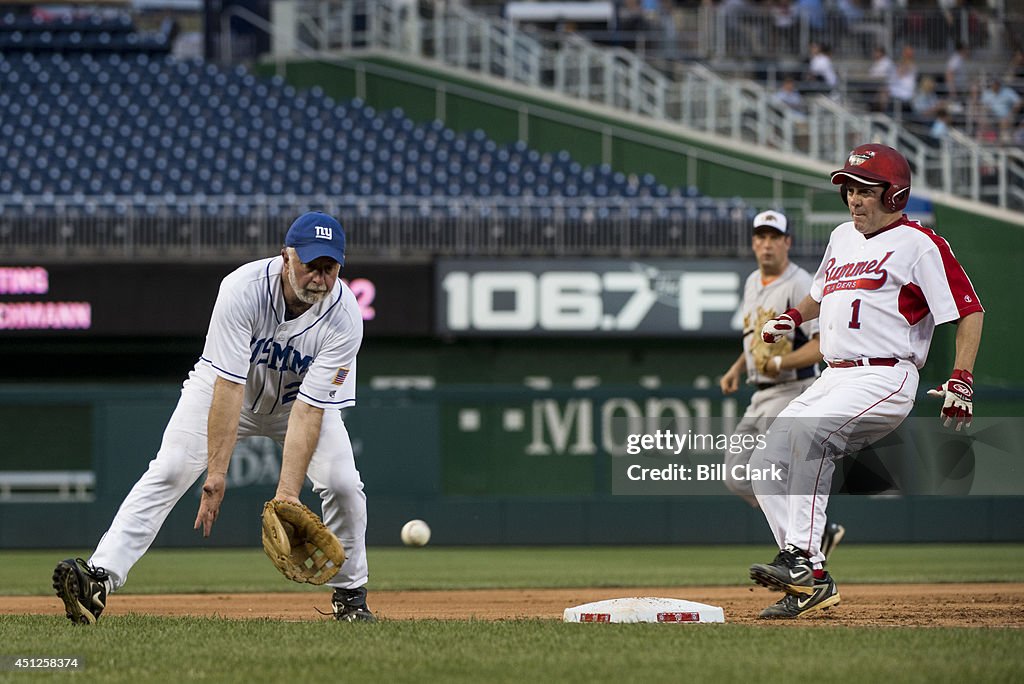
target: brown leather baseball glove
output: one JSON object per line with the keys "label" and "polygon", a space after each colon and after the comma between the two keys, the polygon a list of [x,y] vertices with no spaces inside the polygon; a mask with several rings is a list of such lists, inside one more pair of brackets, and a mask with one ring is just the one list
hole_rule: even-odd
{"label": "brown leather baseball glove", "polygon": [[297,582],[320,585],[326,583],[338,572],[346,557],[343,547],[335,535],[327,528],[316,514],[303,504],[280,500],[273,500],[266,503],[262,515],[262,539],[264,550],[273,563],[287,578]]}

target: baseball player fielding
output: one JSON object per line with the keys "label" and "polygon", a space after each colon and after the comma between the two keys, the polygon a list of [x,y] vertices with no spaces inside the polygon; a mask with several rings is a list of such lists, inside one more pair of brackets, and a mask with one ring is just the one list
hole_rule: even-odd
{"label": "baseball player fielding", "polygon": [[275,499],[299,504],[298,495],[307,475],[320,499],[324,524],[343,546],[343,564],[329,580],[335,617],[340,621],[375,622],[366,602],[368,571],[365,548],[366,498],[341,410],[356,404],[356,358],[363,339],[363,320],[354,294],[339,276],[345,262],[345,234],[340,222],[325,213],[310,211],[298,217],[287,230],[281,254],[242,265],[223,280],[215,304],[204,349],[185,382],[155,459],[128,495],[90,558],[62,560],[53,572],[53,586],[73,623],[92,624],[99,618],[109,595],[124,586],[131,569],[149,548],[172,508],[205,472],[195,529],[209,537],[226,493],[225,477],[237,438],[268,436],[283,446],[281,471]]}

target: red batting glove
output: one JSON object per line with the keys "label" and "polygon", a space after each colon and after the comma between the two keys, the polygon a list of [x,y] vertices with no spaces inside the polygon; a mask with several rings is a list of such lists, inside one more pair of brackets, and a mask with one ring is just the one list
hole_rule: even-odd
{"label": "red batting glove", "polygon": [[781,315],[766,322],[762,329],[761,333],[763,341],[769,344],[775,343],[782,337],[792,333],[802,322],[802,317],[798,310],[791,308]]}
{"label": "red batting glove", "polygon": [[963,427],[970,427],[973,415],[973,375],[968,371],[960,369],[955,369],[948,380],[937,388],[928,391],[927,395],[943,398],[944,402],[940,414],[944,418],[943,427],[949,427],[955,422],[957,432]]}

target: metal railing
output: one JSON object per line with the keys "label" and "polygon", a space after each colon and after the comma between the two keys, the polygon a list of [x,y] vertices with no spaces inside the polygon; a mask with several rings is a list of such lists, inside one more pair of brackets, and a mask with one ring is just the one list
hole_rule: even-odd
{"label": "metal railing", "polygon": [[[412,12],[386,0],[305,0],[298,27],[316,26],[309,47],[323,56],[362,49],[386,50],[485,75],[558,92],[571,98],[768,147],[834,165],[855,145],[869,140],[899,144],[915,168],[917,185],[1011,209],[1024,209],[1024,166],[1019,149],[986,147],[963,136],[956,136],[951,144],[935,145],[910,133],[889,116],[852,111],[823,96],[810,97],[808,116],[779,105],[764,87],[750,80],[726,80],[700,64],[677,65],[671,77],[629,50],[599,46],[576,34],[528,34],[512,23],[479,15],[460,7],[435,7],[432,12]],[[952,171],[980,159],[991,160],[996,173],[979,173],[978,182],[964,185]],[[879,15],[875,18],[887,26],[902,26],[898,35],[914,35],[927,45],[930,34],[910,33],[895,15]],[[716,46],[727,40],[726,17],[714,15]],[[277,52],[276,59],[286,59],[288,55]]]}
{"label": "metal railing", "polygon": [[90,502],[95,500],[96,475],[94,471],[63,470],[59,471],[6,471],[0,471],[0,503],[50,502],[55,503],[80,502]]}
{"label": "metal railing", "polygon": [[828,45],[834,57],[859,60],[870,59],[873,48],[882,46],[892,55],[905,46],[912,47],[919,58],[947,58],[958,42],[968,46],[976,58],[993,58],[1006,53],[1010,42],[1006,31],[1013,21],[999,12],[963,7],[949,10],[912,8],[906,9],[855,11],[849,15],[833,10],[824,10],[818,15],[796,12],[785,14],[779,10],[758,7],[718,8],[705,6],[696,11],[712,14],[705,21],[714,27],[704,45],[703,57],[715,59],[746,60],[758,59],[773,60],[806,57],[810,42]]}
{"label": "metal railing", "polygon": [[285,230],[296,215],[318,208],[338,217],[346,229],[348,252],[365,259],[428,256],[710,256],[727,257],[749,254],[752,213],[769,206],[786,211],[793,226],[798,226],[792,255],[818,257],[835,222],[832,216],[814,216],[806,200],[788,202],[720,200],[705,198],[606,198],[534,198],[327,197],[323,195],[249,198],[206,196],[169,202],[161,197],[106,198],[103,203],[71,197],[0,196],[0,261],[71,259],[253,258],[279,252]]}
{"label": "metal railing", "polygon": [[[829,44],[836,58],[866,59],[876,45],[885,48],[892,54],[904,45],[912,47],[920,57],[946,57],[957,41],[969,46],[975,56],[997,55],[1014,42],[1010,35],[1021,32],[1024,16],[1007,12],[1002,3],[990,3],[988,8],[966,6],[947,9],[919,7],[894,7],[885,11],[867,8],[868,3],[847,3],[845,13],[832,2],[825,2],[821,13],[802,12],[796,7],[735,6],[723,7],[718,3],[648,12],[627,22],[629,29],[623,29],[622,23],[610,17],[607,22],[593,21],[572,27],[597,44],[624,46],[650,60],[680,58],[743,61],[755,59],[783,60],[806,56],[810,41]],[[536,16],[534,24],[567,26],[555,9],[546,18]],[[475,9],[492,19],[501,18],[501,4],[479,5]],[[518,26],[527,29],[532,25],[524,22]]]}

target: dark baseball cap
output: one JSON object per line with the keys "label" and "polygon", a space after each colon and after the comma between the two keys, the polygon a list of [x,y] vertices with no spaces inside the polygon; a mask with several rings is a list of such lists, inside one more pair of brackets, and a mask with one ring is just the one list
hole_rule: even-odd
{"label": "dark baseball cap", "polygon": [[334,218],[322,212],[307,212],[296,219],[290,227],[285,237],[285,245],[295,249],[302,263],[307,264],[320,257],[328,257],[344,266],[346,238],[341,224]]}

